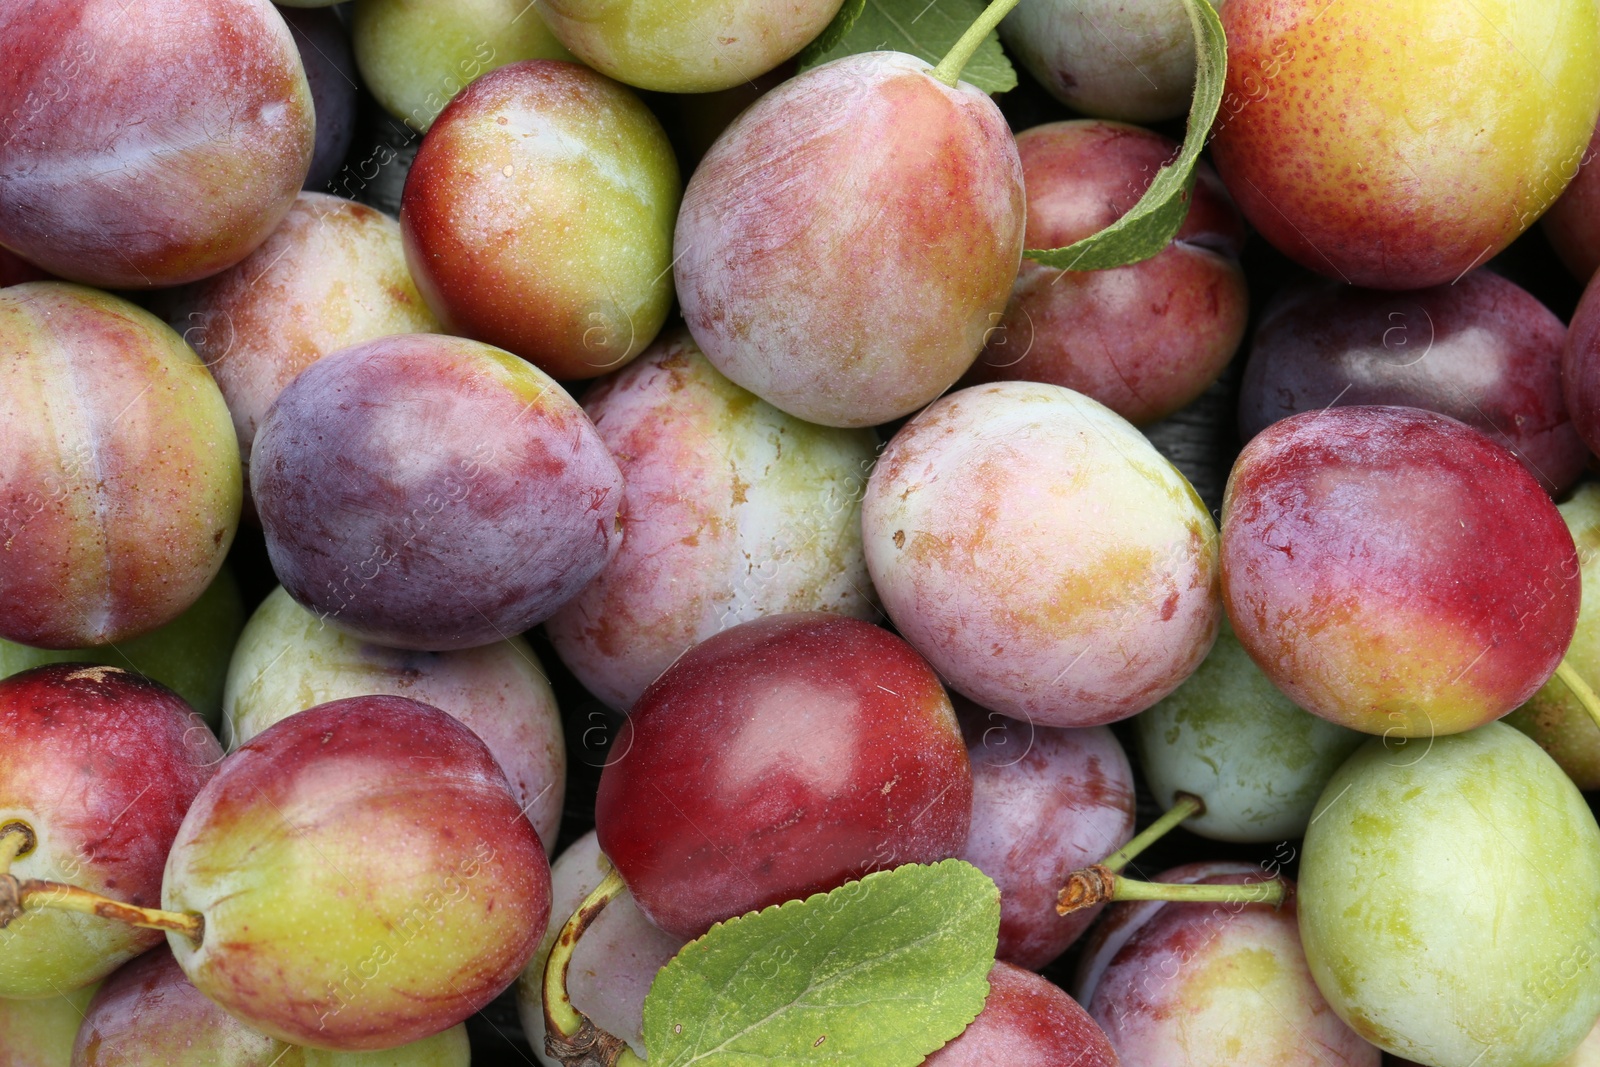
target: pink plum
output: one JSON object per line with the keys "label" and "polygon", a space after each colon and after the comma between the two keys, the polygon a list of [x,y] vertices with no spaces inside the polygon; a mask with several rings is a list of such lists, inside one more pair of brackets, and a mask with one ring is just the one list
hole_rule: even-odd
{"label": "pink plum", "polygon": [[963,1032],[925,1060],[926,1067],[1062,1067],[1123,1067],[1105,1033],[1074,999],[1045,979],[1006,962],[996,962],[989,975],[990,992],[983,1010]]}
{"label": "pink plum", "polygon": [[[1231,1067],[1272,1064],[1276,1067],[1379,1067],[1381,1053],[1345,1025],[1320,994],[1302,951],[1293,901],[1278,909],[1265,905],[1169,903],[1160,901],[1115,904],[1093,934],[1080,964],[1076,995],[1108,1035],[1124,1067]],[[1241,862],[1194,863],[1159,874],[1156,881],[1195,884],[1243,884],[1268,878],[1264,869]]]}
{"label": "pink plum", "polygon": [[822,425],[860,428],[909,414],[941,395],[969,368],[1003,310],[1018,269],[1024,232],[1024,183],[1014,141],[996,104],[969,83],[948,87],[932,77],[928,63],[900,52],[855,54],[806,71],[763,96],[723,133],[696,169],[684,196],[674,242],[677,291],[685,321],[704,354],[723,374],[781,410]]}
{"label": "pink plum", "polygon": [[560,657],[588,689],[613,707],[625,711],[656,676],[690,647],[727,627],[764,615],[819,609],[870,620],[874,612],[861,544],[859,500],[874,458],[875,440],[870,431],[821,428],[782,413],[726,379],[701,354],[685,330],[678,329],[623,371],[599,383],[585,395],[585,409],[623,472],[625,540],[617,555],[585,589],[545,624]]}
{"label": "pink plum", "polygon": [[1016,722],[959,700],[955,703],[961,718],[973,772],[973,821],[963,858],[991,877],[1001,889],[1002,912],[997,957],[1019,966],[1038,970],[1057,958],[1091,924],[1098,910],[1087,908],[1062,917],[1054,911],[1058,893],[1072,871],[1100,861],[1118,849],[1134,832],[1134,775],[1122,747],[1108,728],[1067,729]]}
{"label": "pink plum", "polygon": [[972,387],[941,399],[904,426],[886,448],[868,484],[862,512],[867,565],[886,611],[897,627],[953,687],[983,706],[1012,717],[1049,726],[1089,727],[1132,716],[1168,694],[1198,666],[1214,640],[1220,615],[1216,530],[1210,515],[1182,475],[1130,424],[1094,400],[1057,385],[1009,382]]}
{"label": "pink plum", "polygon": [[60,277],[103,287],[150,288],[197,280],[239,262],[266,238],[288,209],[308,172],[314,149],[314,104],[294,39],[282,18],[267,0],[145,0],[133,9],[118,0],[28,0],[0,5],[0,39],[6,42],[8,62],[0,70],[0,158],[0,242]]}

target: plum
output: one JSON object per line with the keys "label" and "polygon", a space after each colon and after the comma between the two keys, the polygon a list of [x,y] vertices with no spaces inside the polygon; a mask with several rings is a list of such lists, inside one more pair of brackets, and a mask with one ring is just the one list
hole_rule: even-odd
{"label": "plum", "polygon": [[1450,282],[1505,248],[1552,204],[1577,170],[1600,109],[1600,8],[1554,0],[1482,0],[1466,19],[1455,9],[1425,0],[1401,0],[1383,5],[1329,3],[1325,0],[1228,0],[1219,11],[1228,41],[1227,75],[1220,115],[1212,132],[1212,159],[1250,224],[1278,249],[1307,268],[1350,284],[1381,289],[1414,289]]}
{"label": "plum", "polygon": [[341,1050],[389,1049],[435,1034],[466,1019],[514,981],[536,948],[549,920],[549,869],[542,846],[488,748],[469,729],[442,711],[406,698],[378,695],[334,701],[283,719],[235,751],[196,798],[171,847],[162,888],[162,908],[200,918],[199,940],[171,931],[167,941],[190,983],[250,1027],[287,1042]]}
{"label": "plum", "polygon": [[[29,837],[9,872],[20,881],[38,880],[67,883],[141,906],[157,905],[164,863],[183,816],[224,755],[214,737],[187,705],[167,688],[111,666],[44,665],[0,682],[0,831],[20,827]],[[27,910],[0,930],[0,997],[39,998],[68,992],[104,977],[124,961],[161,942],[159,933],[68,910]]]}
{"label": "plum", "polygon": [[1592,280],[1584,292],[1573,315],[1562,355],[1562,388],[1566,404],[1577,432],[1591,450],[1600,449],[1600,285]]}
{"label": "plum", "polygon": [[572,59],[571,54],[558,42],[529,0],[359,0],[354,4],[352,32],[355,57],[365,84],[385,109],[417,130],[426,132],[441,110],[471,81],[500,66],[529,59]]}
{"label": "plum", "polygon": [[1195,47],[1191,23],[1180,0],[1021,0],[1002,22],[998,31],[1009,52],[1058,100],[1079,113],[1134,122],[1156,122],[1181,116],[1189,109],[1195,78]]}
{"label": "plum", "polygon": [[925,62],[901,52],[855,54],[806,71],[763,96],[723,133],[695,171],[685,193],[674,240],[676,288],[686,323],[706,357],[729,378],[785,412],[822,425],[860,428],[910,414],[942,394],[972,365],[991,327],[999,322],[1019,266],[1024,234],[1024,191],[1020,160],[1003,115],[987,96],[969,84],[944,85]]}
{"label": "plum", "polygon": [[591,378],[616,369],[642,351],[655,337],[670,310],[673,227],[682,188],[672,147],[655,116],[632,91],[576,63],[530,60],[500,68],[476,81],[441,114],[425,138],[406,181],[401,217],[407,261],[427,303],[451,331],[516,352],[559,380]]}
{"label": "plum", "polygon": [[1058,892],[1072,871],[1098,861],[1117,850],[1134,831],[1134,781],[1129,761],[1113,734],[1105,726],[1073,730],[1017,722],[958,699],[955,703],[967,740],[973,778],[972,828],[961,857],[991,877],[1000,888],[1002,909],[997,955],[1000,960],[1038,970],[1059,956],[1091,923],[1098,911],[1087,908],[1062,917],[1055,910]]}
{"label": "plum", "polygon": [[1554,672],[1572,638],[1579,608],[1579,568],[1573,540],[1547,493],[1509,451],[1453,418],[1410,407],[1357,406],[1302,413],[1269,426],[1244,449],[1230,476],[1222,515],[1223,598],[1240,643],[1275,685],[1305,710],[1361,732],[1409,737],[1456,733],[1498,718],[1528,699]]}
{"label": "plum", "polygon": [[85,1012],[98,987],[95,983],[69,993],[37,1000],[0,1000],[0,1067],[71,1067],[73,1045]]}
{"label": "plum", "polygon": [[509,780],[514,794],[549,852],[559,831],[566,783],[566,752],[557,701],[532,649],[520,636],[477,648],[443,653],[405,651],[369,644],[327,626],[279,587],[258,607],[241,634],[227,672],[222,736],[231,751],[293,713],[338,699],[369,694],[402,695],[439,708],[464,723],[486,743]]}
{"label": "plum", "polygon": [[1271,423],[1296,413],[1338,405],[1403,405],[1430,409],[1463,421],[1508,447],[1552,493],[1563,492],[1580,476],[1589,455],[1568,414],[1561,388],[1561,356],[1567,332],[1560,320],[1527,291],[1495,274],[1481,270],[1468,273],[1454,284],[1403,294],[1369,291],[1320,280],[1288,287],[1272,301],[1257,327],[1239,398],[1239,434],[1247,441]]}
{"label": "plum", "polygon": [[359,95],[355,65],[348,36],[338,16],[333,11],[309,9],[280,11],[294,36],[313,100],[315,119],[315,139],[313,156],[302,188],[324,189],[341,170],[354,138]]}
{"label": "plum", "polygon": [[875,439],[870,431],[821,428],[780,412],[721,376],[681,328],[666,336],[639,360],[585,394],[585,408],[623,472],[626,537],[617,557],[545,626],[560,657],[587,689],[618,710],[628,709],[647,685],[688,648],[724,628],[764,615],[819,609],[870,620],[874,612],[861,544],[859,501],[874,459]]}
{"label": "plum", "polygon": [[[1295,906],[1184,903],[1145,901],[1114,904],[1090,938],[1079,966],[1075,994],[1106,1032],[1124,1067],[1232,1067],[1270,1064],[1274,1067],[1378,1067],[1381,1053],[1340,1021],[1314,983],[1297,933]],[[1191,863],[1157,875],[1158,882],[1198,884],[1240,884],[1266,880],[1268,869],[1238,862]]]}
{"label": "plum", "polygon": [[105,981],[83,1018],[72,1053],[71,1067],[252,1067],[469,1067],[470,1047],[464,1024],[385,1053],[380,1062],[367,1054],[300,1048],[252,1030],[195,989],[170,952],[163,946],[127,964]]}
{"label": "plum", "polygon": [[[1564,682],[1554,678],[1503,720],[1535,739],[1582,790],[1600,789],[1600,731]],[[1591,687],[1600,685],[1600,597],[1592,593],[1600,587],[1600,485],[1589,483],[1582,486],[1558,508],[1576,544],[1580,562],[1580,581],[1584,589],[1575,634],[1564,659]]]}
{"label": "plum", "polygon": [[1600,166],[1595,163],[1600,154],[1600,125],[1597,126],[1576,174],[1562,195],[1540,219],[1545,234],[1566,267],[1580,282],[1587,283],[1600,267]]}
{"label": "plum", "polygon": [[1249,658],[1226,620],[1207,659],[1174,692],[1133,720],[1140,765],[1159,805],[1170,810],[1181,791],[1203,799],[1205,811],[1184,821],[1186,830],[1215,840],[1266,843],[1300,837],[1327,781],[1365,736],[1302,710],[1278,689]]}
{"label": "plum", "polygon": [[234,268],[166,296],[161,308],[168,320],[198,352],[216,380],[233,420],[246,473],[255,436],[277,394],[305,368],[332,352],[383,336],[440,331],[439,323],[425,305],[409,274],[397,221],[372,208],[320,193],[301,193],[283,221],[262,246]]}
{"label": "plum", "polygon": [[0,289],[0,420],[7,438],[0,456],[0,537],[7,563],[0,571],[0,638],[45,648],[70,648],[124,641],[171,622],[197,600],[222,566],[238,524],[242,487],[237,446],[222,396],[200,360],[178,335],[149,313],[117,297],[67,283],[36,282]]}
{"label": "plum", "polygon": [[[636,1054],[644,1055],[643,1004],[656,974],[685,945],[685,940],[654,927],[640,912],[631,896],[624,894],[609,903],[584,934],[573,951],[567,983],[570,1001],[603,1031],[624,1038]],[[519,1016],[537,1057],[548,1067],[561,1067],[558,1061],[544,1053],[543,993],[545,961],[562,926],[611,869],[601,854],[595,833],[590,831],[567,848],[552,867],[552,920],[543,942],[519,982],[516,993]]]}
{"label": "plum", "polygon": [[826,28],[841,6],[841,0],[786,0],[782,4],[755,0],[667,0],[536,0],[537,7],[556,37],[588,65],[626,84],[667,93],[704,93],[728,88],[755,79],[799,52]]}
{"label": "plum", "polygon": [[246,621],[241,591],[231,571],[225,566],[198,600],[174,621],[146,635],[117,644],[65,650],[40,649],[0,639],[0,679],[46,663],[72,662],[95,663],[127,669],[146,676],[174,690],[214,729],[220,723],[229,659]]}
{"label": "plum", "polygon": [[1300,934],[1313,977],[1333,1008],[1358,1033],[1391,1053],[1441,1067],[1510,1067],[1552,1063],[1575,1050],[1600,1014],[1600,971],[1586,963],[1600,953],[1600,830],[1582,794],[1532,740],[1503,723],[1490,723],[1470,732],[1434,738],[1424,754],[1410,754],[1372,738],[1331,778],[1303,841],[1298,902]]}
{"label": "plum", "polygon": [[331,624],[369,642],[422,651],[441,651],[494,643],[542,621],[581,590],[615,554],[621,539],[622,475],[583,411],[556,383],[530,364],[504,351],[471,340],[433,335],[398,335],[351,347],[313,364],[283,391],[268,413],[255,442],[251,482],[274,570],[290,594]]}
{"label": "plum", "polygon": [[[1018,379],[1048,382],[1081,391],[1139,426],[1161,418],[1193,401],[1221,374],[1244,336],[1249,298],[1238,256],[1245,237],[1244,224],[1209,165],[1201,161],[1191,207],[1172,244],[1150,260],[1110,270],[1072,273],[1024,259],[1004,315],[968,376],[968,383]],[[1027,246],[1033,248],[1062,248],[1106,228],[1130,209],[1179,146],[1164,136],[1120,123],[1085,120],[1052,123],[1026,130],[1016,138],[1027,189]]]}
{"label": "plum", "polygon": [[955,689],[983,706],[1012,717],[1050,726],[1089,727],[1132,716],[1171,692],[1202,661],[1214,638],[1220,614],[1216,530],[1210,515],[1182,475],[1121,417],[1089,398],[1058,385],[1009,382],[972,387],[941,399],[904,426],[886,448],[868,484],[862,514],[867,564],[885,610],[900,631]]}
{"label": "plum", "polygon": [[1077,1002],[1044,978],[999,960],[989,974],[990,991],[982,1011],[962,1033],[924,1060],[926,1067],[993,1067],[999,1063],[1012,1067],[1122,1067],[1106,1035]]}
{"label": "plum", "polygon": [[154,288],[196,280],[234,265],[263,241],[286,213],[308,172],[314,149],[314,103],[292,34],[268,0],[144,0],[135,11],[119,0],[25,0],[0,5],[0,39],[6,42],[7,61],[0,74],[0,170],[0,242],[62,278],[108,288]]}
{"label": "plum", "polygon": [[50,275],[4,247],[0,245],[0,288],[29,281],[50,280]]}
{"label": "plum", "polygon": [[596,807],[597,840],[622,876],[642,913],[661,929],[684,938],[698,937],[716,922],[839,886],[873,871],[958,856],[967,841],[974,789],[966,749],[948,698],[931,668],[903,640],[865,622],[823,613],[797,613],[757,619],[721,632],[691,649],[644,691],[616,739],[600,781]]}

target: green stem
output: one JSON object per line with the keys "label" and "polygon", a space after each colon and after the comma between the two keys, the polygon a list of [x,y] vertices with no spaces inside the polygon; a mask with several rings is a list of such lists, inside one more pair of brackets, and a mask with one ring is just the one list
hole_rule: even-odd
{"label": "green stem", "polygon": [[1192,794],[1180,792],[1175,795],[1175,803],[1171,809],[1099,865],[1115,873],[1119,873],[1143,851],[1188,818],[1205,814],[1205,805],[1202,799]]}
{"label": "green stem", "polygon": [[932,72],[934,78],[951,87],[955,87],[963,70],[986,38],[1017,4],[1020,0],[992,0],[987,8],[957,41]]}
{"label": "green stem", "polygon": [[1109,902],[1134,901],[1163,901],[1197,903],[1282,904],[1289,895],[1289,884],[1277,878],[1246,884],[1199,884],[1142,882],[1123,878],[1101,864],[1072,872],[1058,898],[1057,913],[1063,915]]}
{"label": "green stem", "polygon": [[568,974],[573,953],[580,938],[610,902],[627,891],[624,881],[613,868],[566,922],[553,944],[545,965],[543,995],[546,1030],[546,1053],[569,1067],[597,1064],[601,1067],[644,1067],[645,1061],[635,1055],[624,1040],[599,1028],[572,1004],[567,989]]}
{"label": "green stem", "polygon": [[1555,676],[1560,679],[1593,720],[1600,728],[1600,698],[1570,664],[1567,660],[1563,659],[1556,669]]}

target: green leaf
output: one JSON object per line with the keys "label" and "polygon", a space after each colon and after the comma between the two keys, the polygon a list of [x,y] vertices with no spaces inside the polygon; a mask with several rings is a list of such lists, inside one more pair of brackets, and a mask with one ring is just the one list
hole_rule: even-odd
{"label": "green leaf", "polygon": [[951,859],[931,866],[909,865],[871,875],[825,894],[771,908],[723,923],[687,946],[657,975],[644,1005],[644,1034],[650,1067],[751,1067],[776,1063],[912,1067],[963,1030],[983,1007],[997,943],[1000,893],[992,881],[969,863]]}
{"label": "green leaf", "polygon": [[[819,39],[801,54],[800,71],[849,55],[878,50],[895,50],[918,56],[935,66],[988,5],[979,0],[846,0],[845,9],[857,9],[837,38],[824,47],[816,47],[832,35],[842,19],[848,18],[844,9]],[[1017,76],[996,35],[991,33],[967,64],[960,78],[987,93],[1000,93],[1016,88]]]}
{"label": "green leaf", "polygon": [[1027,249],[1024,256],[1049,267],[1075,271],[1103,270],[1138,262],[1157,255],[1166,248],[1186,217],[1195,180],[1194,170],[1218,110],[1222,96],[1227,64],[1225,33],[1215,9],[1204,0],[1183,0],[1194,30],[1197,58],[1196,85],[1185,141],[1177,158],[1160,171],[1135,206],[1106,229],[1068,246],[1053,250]]}
{"label": "green leaf", "polygon": [[798,54],[798,69],[802,71],[825,61],[822,57],[842,41],[858,19],[866,5],[866,0],[846,0],[824,31]]}

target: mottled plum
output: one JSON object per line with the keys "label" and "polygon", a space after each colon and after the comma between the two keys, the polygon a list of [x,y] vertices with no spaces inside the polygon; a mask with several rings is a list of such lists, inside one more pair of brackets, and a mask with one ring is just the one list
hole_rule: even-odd
{"label": "mottled plum", "polygon": [[680,328],[660,341],[634,364],[586,392],[583,405],[623,472],[626,538],[614,560],[545,626],[560,657],[589,690],[622,711],[682,652],[722,629],[764,615],[817,610],[870,619],[874,611],[862,549],[859,506],[877,443],[870,431],[822,428],[787,415],[722,377]]}
{"label": "mottled plum", "polygon": [[1303,709],[1365,733],[1418,737],[1456,733],[1498,718],[1528,699],[1553,674],[1573,635],[1579,608],[1579,568],[1573,540],[1547,493],[1512,453],[1472,428],[1443,415],[1408,407],[1357,406],[1302,413],[1269,426],[1246,447],[1230,475],[1223,508],[1222,551],[1224,599],[1239,641],[1272,682]]}
{"label": "mottled plum", "polygon": [[1011,1067],[1123,1067],[1106,1035],[1077,1002],[1046,979],[999,960],[988,975],[990,991],[982,1011],[962,1033],[924,1060],[926,1067],[992,1067],[1001,1063]]}
{"label": "mottled plum", "polygon": [[869,483],[862,510],[867,565],[886,611],[900,631],[954,688],[983,706],[1016,718],[1053,726],[1094,726],[1129,717],[1169,693],[1205,658],[1220,618],[1216,529],[1210,515],[1183,476],[1133,426],[1094,400],[1055,384],[1009,382],[972,387],[939,400],[900,430],[880,458]]}

